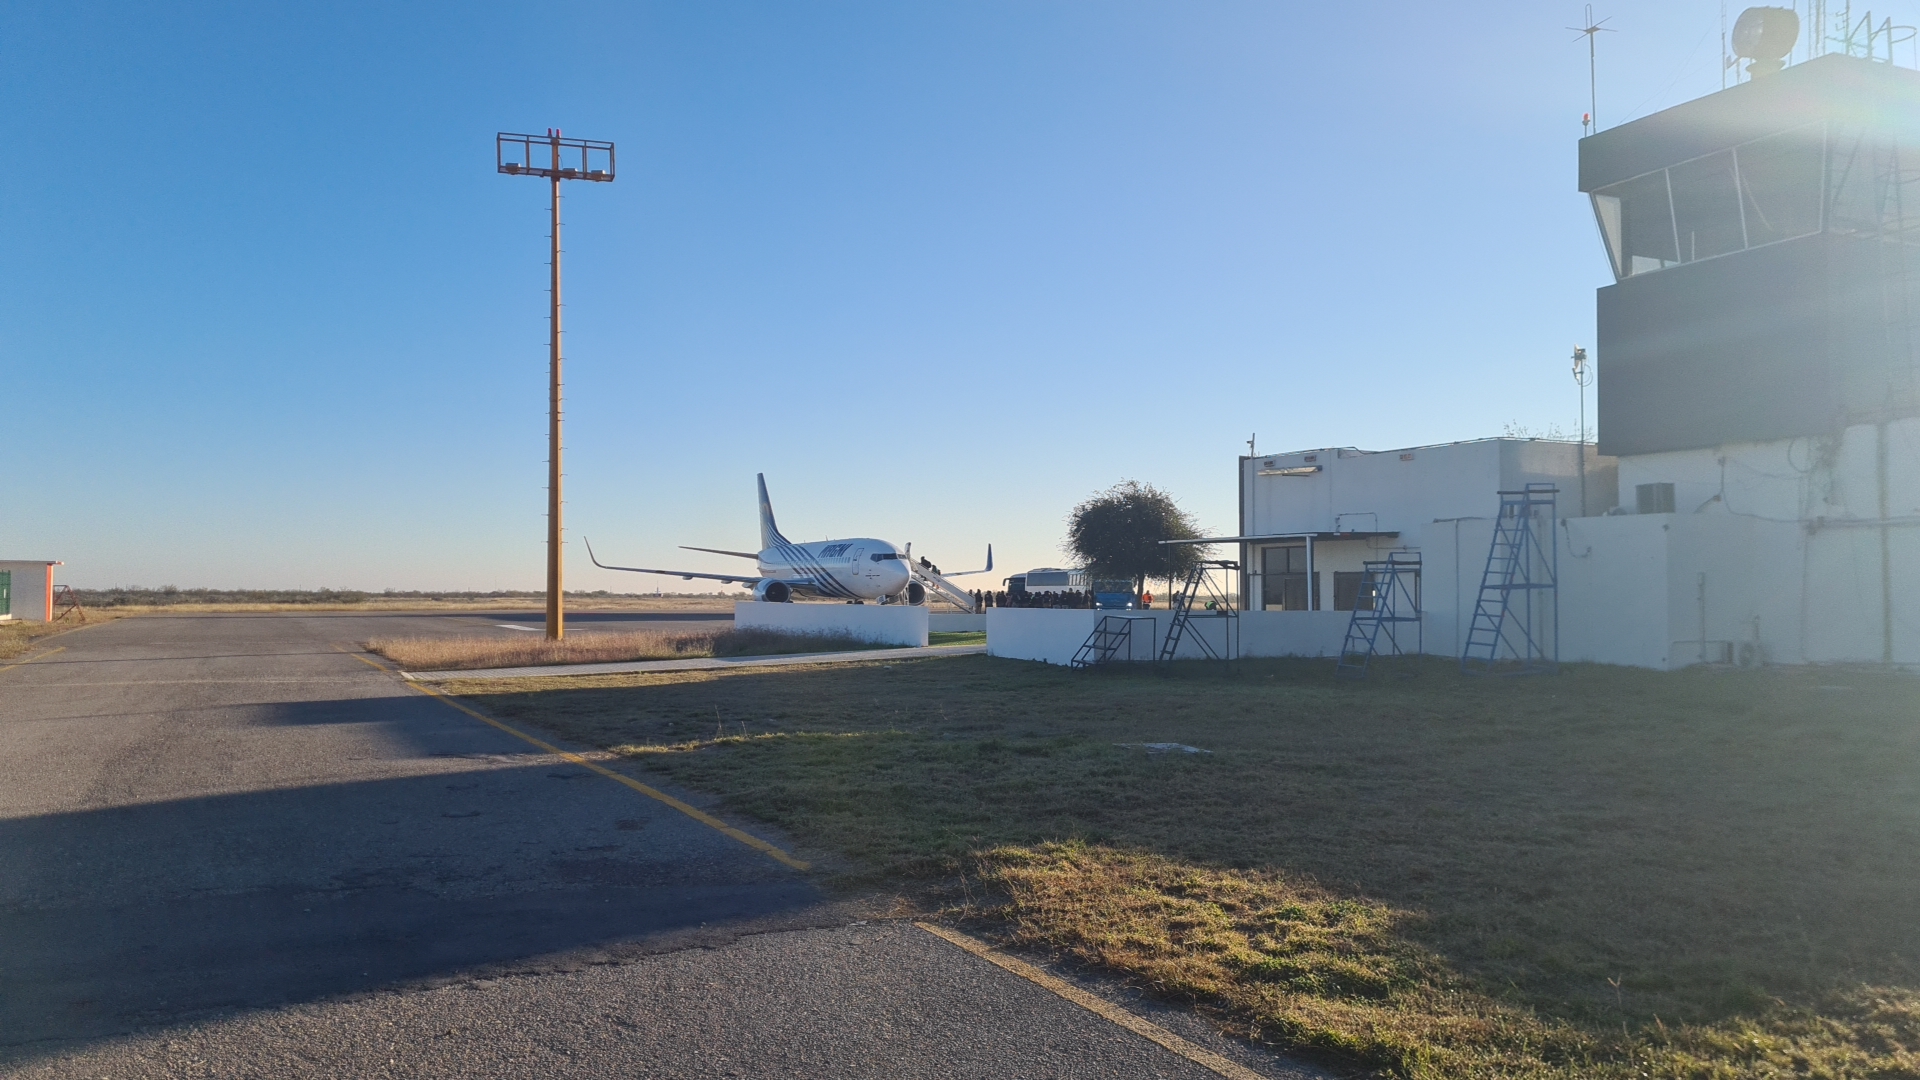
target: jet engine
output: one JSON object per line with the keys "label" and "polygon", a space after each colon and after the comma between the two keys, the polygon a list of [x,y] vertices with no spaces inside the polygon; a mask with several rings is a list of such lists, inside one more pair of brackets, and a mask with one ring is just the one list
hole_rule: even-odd
{"label": "jet engine", "polygon": [[786,603],[791,601],[791,588],[784,582],[773,579],[762,579],[754,587],[752,591],[753,598],[757,601],[776,603]]}
{"label": "jet engine", "polygon": [[910,605],[922,605],[926,599],[926,589],[919,581],[910,581],[901,595],[905,602]]}

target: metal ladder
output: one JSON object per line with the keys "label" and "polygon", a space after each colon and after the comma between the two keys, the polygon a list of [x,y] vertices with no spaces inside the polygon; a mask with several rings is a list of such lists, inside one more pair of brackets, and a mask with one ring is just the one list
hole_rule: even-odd
{"label": "metal ladder", "polygon": [[1500,491],[1501,508],[1495,524],[1481,587],[1462,652],[1461,667],[1464,673],[1537,674],[1558,670],[1557,539],[1554,529],[1557,486],[1545,483],[1531,483],[1521,490]]}
{"label": "metal ladder", "polygon": [[[1356,596],[1346,635],[1336,667],[1337,674],[1364,678],[1370,659],[1376,655],[1404,656],[1399,626],[1412,622],[1415,629],[1414,654],[1423,653],[1424,629],[1417,591],[1422,558],[1418,553],[1394,551],[1385,560],[1365,561],[1360,595]],[[1383,653],[1380,646],[1383,635],[1389,650]]]}
{"label": "metal ladder", "polygon": [[[1216,651],[1204,634],[1195,633],[1192,638],[1208,659],[1234,659],[1238,653],[1238,611],[1232,597],[1214,581],[1213,571],[1222,570],[1230,574],[1239,569],[1239,563],[1229,560],[1202,560],[1191,569],[1180,592],[1169,599],[1173,617],[1158,658],[1164,662],[1174,658],[1194,619],[1226,619],[1222,651]],[[1206,599],[1215,605],[1210,609],[1201,606],[1203,591]]]}
{"label": "metal ladder", "polygon": [[1074,668],[1086,668],[1111,661],[1122,645],[1127,646],[1131,655],[1132,622],[1153,620],[1140,620],[1123,616],[1103,616],[1096,625],[1093,631],[1071,659],[1070,666]]}

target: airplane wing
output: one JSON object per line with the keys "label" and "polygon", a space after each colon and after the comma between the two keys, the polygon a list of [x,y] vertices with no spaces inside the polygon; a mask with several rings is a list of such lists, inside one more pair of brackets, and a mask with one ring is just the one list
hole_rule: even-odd
{"label": "airplane wing", "polygon": [[720,549],[715,549],[693,546],[681,545],[682,549],[733,556],[737,557],[758,560],[759,553],[753,553]]}
{"label": "airplane wing", "polygon": [[594,553],[589,542],[583,536],[583,543],[586,543],[590,559],[595,566],[605,569],[679,577],[685,580],[702,579],[733,583],[756,583],[761,580],[760,575],[728,575],[697,572],[614,566],[600,563]]}

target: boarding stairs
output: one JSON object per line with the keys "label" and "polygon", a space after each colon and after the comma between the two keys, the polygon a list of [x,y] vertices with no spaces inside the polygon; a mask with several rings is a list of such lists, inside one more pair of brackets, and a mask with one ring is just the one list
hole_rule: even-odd
{"label": "boarding stairs", "polygon": [[1132,659],[1134,645],[1133,636],[1135,623],[1146,623],[1147,648],[1151,649],[1154,619],[1149,617],[1108,615],[1101,617],[1092,632],[1070,661],[1070,666],[1077,669],[1091,667],[1112,661],[1125,649],[1127,659]]}
{"label": "boarding stairs", "polygon": [[933,568],[912,563],[910,548],[908,554],[910,573],[929,589],[968,614],[978,613],[974,598],[971,593],[954,584]]}
{"label": "boarding stairs", "polygon": [[1501,503],[1478,596],[1462,652],[1461,671],[1473,674],[1537,674],[1558,670],[1557,544],[1555,531],[1557,487],[1544,483],[1531,483],[1521,490],[1499,491]]}
{"label": "boarding stairs", "polygon": [[[1202,560],[1191,569],[1180,591],[1169,598],[1172,620],[1159,654],[1161,662],[1174,659],[1181,645],[1190,637],[1207,659],[1234,659],[1238,656],[1239,630],[1237,605],[1223,581],[1231,581],[1240,564],[1229,560]],[[1220,621],[1224,629],[1218,651],[1204,631],[1191,625],[1196,619],[1203,622]],[[1224,571],[1216,580],[1215,571]]]}
{"label": "boarding stairs", "polygon": [[[1419,606],[1420,554],[1394,550],[1386,560],[1372,560],[1363,562],[1364,575],[1336,666],[1337,674],[1350,677],[1364,677],[1373,656],[1417,655],[1423,651],[1424,624]],[[1403,639],[1411,636],[1411,650]]]}

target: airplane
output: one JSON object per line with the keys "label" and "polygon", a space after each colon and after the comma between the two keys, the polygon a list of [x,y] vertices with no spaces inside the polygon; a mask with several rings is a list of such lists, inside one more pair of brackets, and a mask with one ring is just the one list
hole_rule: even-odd
{"label": "airplane", "polygon": [[756,575],[735,575],[617,566],[600,563],[588,542],[589,558],[602,569],[746,584],[751,583],[754,600],[777,603],[791,602],[795,595],[827,597],[855,602],[924,604],[930,589],[969,613],[976,611],[973,597],[948,579],[992,572],[992,545],[988,546],[984,569],[943,575],[928,559],[913,560],[910,542],[904,551],[887,541],[863,537],[794,544],[778,532],[763,475],[757,473],[762,549],[756,553],[681,545],[683,549],[757,560]]}

